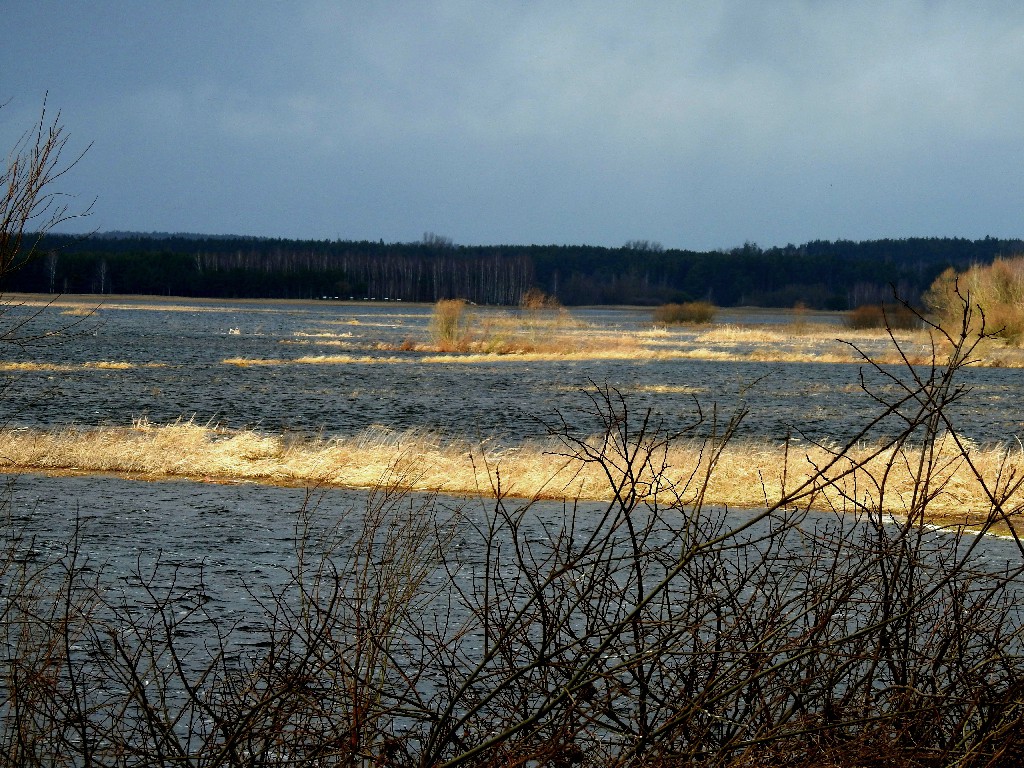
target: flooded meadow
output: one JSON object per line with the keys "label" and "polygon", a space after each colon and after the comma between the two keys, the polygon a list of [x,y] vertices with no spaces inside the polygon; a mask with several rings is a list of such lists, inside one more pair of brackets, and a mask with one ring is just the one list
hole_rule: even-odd
{"label": "flooded meadow", "polygon": [[[972,704],[1016,690],[1024,629],[1019,609],[1024,553],[1002,510],[1018,511],[1022,379],[1007,350],[959,372],[966,388],[941,405],[963,438],[935,440],[935,452],[891,438],[927,425],[896,400],[930,409],[913,382],[946,354],[922,333],[849,331],[838,314],[722,310],[713,326],[655,327],[646,309],[504,310],[466,306],[460,343],[439,340],[433,306],[331,302],[231,302],[112,298],[96,304],[75,300],[13,302],[3,318],[23,341],[3,350],[4,547],[0,563],[1,646],[0,733],[16,754],[72,754],[71,765],[202,759],[211,765],[322,764],[324,754],[366,764],[458,764],[488,750],[522,749],[536,763],[581,749],[597,764],[612,764],[649,745],[692,756],[757,740],[801,739],[803,725],[775,715],[796,701],[810,719],[844,714],[854,724],[921,711],[893,693],[911,673],[934,691],[927,712],[968,721]],[[1001,501],[966,492],[973,471],[984,477]],[[979,502],[990,513],[966,520],[963,511]],[[928,459],[927,479],[914,471],[916,458]]]}
{"label": "flooded meadow", "polygon": [[[564,416],[586,429],[587,390],[608,385],[627,395],[635,411],[649,409],[671,431],[693,421],[697,403],[708,414],[714,406],[721,418],[749,408],[740,433],[777,441],[792,433],[816,440],[847,439],[877,407],[861,390],[861,376],[883,393],[891,384],[858,360],[859,353],[843,339],[877,359],[892,355],[892,343],[875,332],[872,338],[842,327],[840,315],[822,315],[796,324],[786,312],[722,312],[713,327],[654,328],[649,309],[578,309],[537,319],[517,310],[473,309],[483,327],[492,318],[510,319],[544,337],[554,334],[590,341],[585,352],[558,354],[438,354],[413,348],[430,341],[431,307],[320,302],[282,304],[246,302],[159,303],[123,300],[97,304],[91,316],[83,304],[46,307],[26,328],[33,334],[75,323],[60,337],[5,351],[0,370],[9,383],[3,402],[7,424],[21,426],[123,426],[138,418],[161,424],[189,418],[199,423],[305,435],[352,436],[372,427],[425,431],[450,437],[512,444],[547,434],[546,424]],[[977,367],[964,371],[971,394],[956,417],[963,432],[978,443],[1007,442],[1024,432],[1020,372],[1013,368]],[[928,347],[921,338],[908,336],[904,341],[911,355],[927,360]],[[33,305],[9,309],[8,320],[41,310]],[[788,353],[774,361],[772,350]]]}

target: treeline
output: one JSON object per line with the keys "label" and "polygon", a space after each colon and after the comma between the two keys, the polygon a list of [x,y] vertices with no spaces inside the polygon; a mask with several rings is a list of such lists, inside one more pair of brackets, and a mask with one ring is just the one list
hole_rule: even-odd
{"label": "treeline", "polygon": [[1024,252],[1024,240],[925,238],[866,241],[820,241],[763,249],[751,243],[730,250],[705,252],[662,248],[657,244],[638,240],[619,248],[588,246],[463,246],[433,235],[414,243],[315,241],[188,235],[146,235],[120,233],[90,236],[50,235],[40,240],[35,257],[7,280],[4,290],[46,293],[145,294],[234,298],[362,298],[431,302],[446,298],[462,298],[482,304],[513,305],[533,286],[568,304],[647,304],[706,299],[719,305],[791,306],[800,301],[813,308],[843,309],[890,299],[893,285],[901,295],[915,302],[946,267],[961,269]]}

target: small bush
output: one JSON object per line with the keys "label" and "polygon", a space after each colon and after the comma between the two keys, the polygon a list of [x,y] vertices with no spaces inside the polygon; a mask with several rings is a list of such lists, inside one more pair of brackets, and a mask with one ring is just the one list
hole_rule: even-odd
{"label": "small bush", "polygon": [[520,300],[520,308],[528,310],[560,309],[562,305],[556,297],[545,293],[536,287],[532,287],[524,293]]}
{"label": "small bush", "polygon": [[457,350],[466,344],[469,321],[466,310],[467,302],[461,299],[439,300],[435,305],[431,319],[430,328],[431,339],[438,348],[449,351]]}
{"label": "small bush", "polygon": [[858,306],[847,315],[846,326],[852,329],[875,329],[888,328],[896,330],[908,330],[920,327],[920,319],[914,311],[902,304],[874,304]]}
{"label": "small bush", "polygon": [[663,305],[654,310],[654,322],[661,325],[680,324],[707,324],[713,322],[717,309],[713,304],[703,301],[695,301],[697,302],[671,303]]}

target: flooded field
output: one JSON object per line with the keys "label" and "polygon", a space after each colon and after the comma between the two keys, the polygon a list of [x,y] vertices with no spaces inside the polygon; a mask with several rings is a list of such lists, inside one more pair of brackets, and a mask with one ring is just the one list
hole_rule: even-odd
{"label": "flooded field", "polygon": [[[877,406],[859,390],[862,370],[871,385],[888,386],[876,373],[852,363],[815,362],[815,355],[856,353],[832,339],[852,339],[872,355],[892,352],[890,341],[866,338],[844,328],[836,315],[815,316],[803,322],[825,330],[824,342],[811,350],[788,314],[767,312],[721,313],[715,328],[653,329],[650,311],[631,309],[572,309],[559,324],[558,332],[608,347],[608,355],[442,355],[402,348],[428,341],[431,307],[320,302],[288,304],[230,303],[161,304],[142,302],[110,301],[91,316],[76,316],[65,306],[51,307],[29,325],[34,332],[75,322],[63,340],[5,350],[0,372],[10,383],[2,404],[8,424],[46,427],[66,424],[123,426],[140,417],[159,424],[183,418],[230,427],[305,434],[354,435],[372,426],[425,430],[453,437],[515,443],[547,433],[544,424],[561,414],[586,429],[586,391],[596,385],[615,387],[629,396],[635,410],[650,408],[671,430],[694,419],[696,401],[726,417],[747,406],[742,435],[780,439],[796,429],[812,439],[845,439]],[[964,380],[973,390],[957,415],[963,432],[978,442],[1008,442],[1024,432],[1021,373],[1013,368],[968,369]],[[775,362],[757,359],[759,332],[809,350],[802,362]],[[516,314],[477,308],[478,322]],[[37,309],[23,306],[9,311],[11,318]],[[920,339],[907,344],[920,354]],[[768,331],[720,331],[740,327]]]}
{"label": "flooded field", "polygon": [[[457,755],[541,707],[575,725],[574,747],[613,757],[631,749],[639,729],[677,722],[698,750],[731,743],[765,683],[809,709],[832,713],[838,693],[860,691],[847,716],[855,722],[907,711],[898,682],[918,657],[929,687],[955,686],[936,698],[936,709],[1000,694],[1003,675],[1014,692],[1021,673],[1000,666],[1020,658],[1023,550],[1013,537],[915,524],[888,511],[859,516],[816,509],[863,496],[863,479],[801,512],[785,503],[766,513],[756,494],[778,480],[778,443],[795,434],[794,466],[829,461],[806,442],[847,440],[880,410],[861,385],[884,397],[899,391],[885,373],[908,374],[887,361],[876,371],[836,338],[849,338],[871,356],[893,355],[891,340],[845,330],[838,316],[723,311],[713,327],[658,329],[645,309],[585,309],[543,314],[469,308],[475,341],[465,351],[445,351],[431,336],[431,307],[331,303],[192,302],[118,299],[90,311],[83,303],[14,306],[3,319],[29,342],[5,348],[1,361],[6,454],[51,433],[88,453],[138,452],[147,438],[166,455],[167,440],[202,458],[189,473],[182,455],[148,481],[88,470],[87,455],[63,463],[55,476],[33,473],[5,475],[0,585],[3,678],[0,682],[0,734],[23,734],[29,701],[32,729],[50,729],[31,749],[142,764],[159,763],[167,753],[209,758],[209,764],[287,764],[324,747],[374,762],[389,743],[422,754]],[[473,446],[485,444],[511,466],[530,459],[541,477],[560,459],[522,447],[559,425],[582,440],[600,429],[590,396],[598,386],[621,392],[629,409],[674,432],[703,414],[708,424],[747,409],[738,440],[758,447],[765,468],[721,453],[720,483],[756,491],[734,509],[677,500],[652,512],[651,497],[577,493],[579,501],[496,499],[472,490],[495,478]],[[963,372],[970,391],[952,414],[969,440],[1012,446],[1024,432],[1020,369],[981,366]],[[448,495],[405,491],[378,478],[393,476],[387,436],[419,444],[402,471],[470,464],[470,483]],[[287,464],[292,446],[304,447],[313,471],[264,486],[261,462]],[[353,482],[352,464],[374,455],[383,462],[366,483]],[[899,337],[916,366],[929,355],[921,333]],[[497,337],[533,347],[516,355],[487,351]],[[894,498],[916,497],[895,482],[907,456],[890,457]],[[337,458],[370,435],[379,441],[365,454]],[[688,445],[677,463],[699,467],[704,454]],[[229,444],[235,450],[223,473],[212,466]],[[330,451],[338,462],[337,482],[321,466]],[[943,478],[960,510],[959,478]],[[906,634],[896,645],[889,636],[894,616]],[[709,699],[688,709],[690,688]],[[447,440],[448,456],[425,458]],[[898,418],[874,434],[899,431]],[[905,642],[912,654],[889,658]],[[774,697],[755,705],[772,713]]]}

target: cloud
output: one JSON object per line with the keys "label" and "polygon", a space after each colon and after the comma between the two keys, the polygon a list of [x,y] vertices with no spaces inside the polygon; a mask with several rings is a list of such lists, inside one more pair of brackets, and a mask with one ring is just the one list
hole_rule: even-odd
{"label": "cloud", "polygon": [[[24,31],[0,62],[26,94],[61,72],[51,98],[87,137],[97,139],[99,206],[117,220],[110,227],[189,228],[189,215],[218,231],[404,238],[431,228],[465,241],[576,241],[609,243],[640,237],[696,247],[811,237],[881,236],[951,225],[957,233],[1009,235],[1022,200],[1005,169],[1020,163],[1024,117],[1024,6],[1007,3],[810,1],[639,3],[585,2],[503,4],[449,0],[405,4],[306,2],[277,6],[226,3],[150,8],[101,3],[89,12],[73,7],[49,30],[26,0],[10,16]],[[55,68],[42,52],[57,47],[76,67]],[[92,12],[101,22],[87,41],[80,32]],[[183,191],[193,167],[203,167],[206,177]],[[102,167],[119,169],[122,178],[104,177]],[[147,190],[123,195],[117,185]]]}

